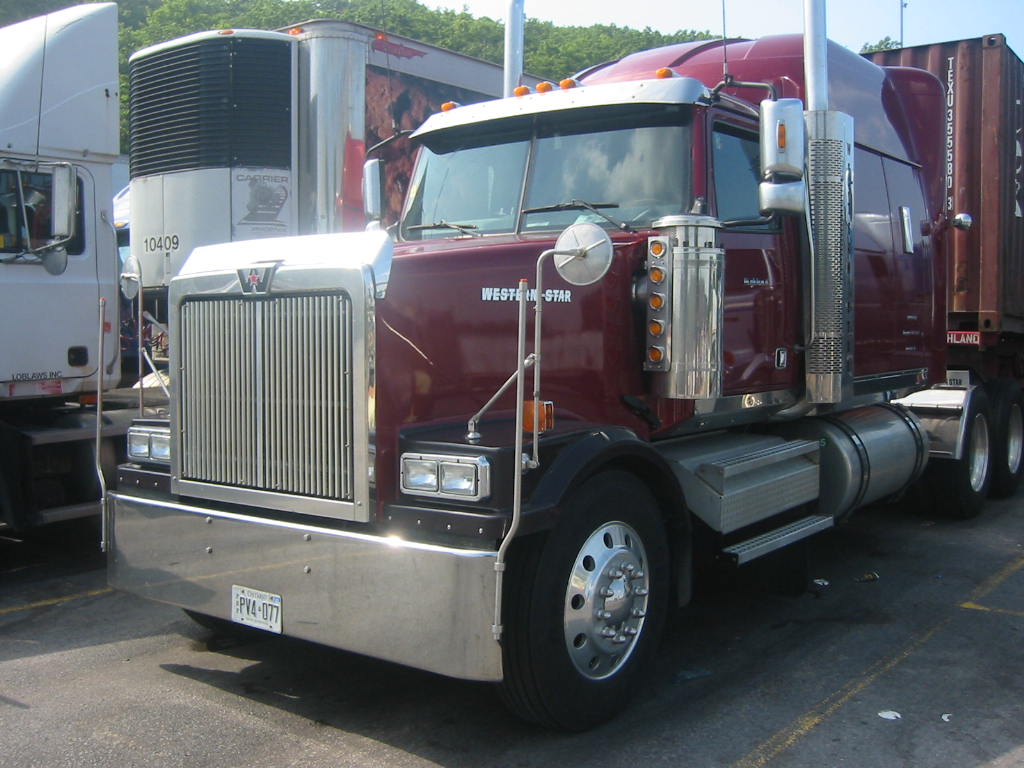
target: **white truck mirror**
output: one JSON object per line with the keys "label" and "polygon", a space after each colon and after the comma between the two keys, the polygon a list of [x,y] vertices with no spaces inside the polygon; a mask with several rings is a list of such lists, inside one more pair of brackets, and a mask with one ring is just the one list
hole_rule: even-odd
{"label": "white truck mirror", "polygon": [[141,269],[137,258],[130,254],[124,261],[121,272],[119,276],[119,282],[121,293],[127,300],[131,301],[135,299],[141,288]]}
{"label": "white truck mirror", "polygon": [[75,170],[70,164],[61,163],[54,166],[52,174],[51,201],[51,238],[55,241],[66,241],[75,236],[76,217],[77,189]]}
{"label": "white truck mirror", "polygon": [[383,164],[379,159],[375,158],[365,161],[363,168],[362,188],[364,212],[369,222],[379,222],[383,215]]}

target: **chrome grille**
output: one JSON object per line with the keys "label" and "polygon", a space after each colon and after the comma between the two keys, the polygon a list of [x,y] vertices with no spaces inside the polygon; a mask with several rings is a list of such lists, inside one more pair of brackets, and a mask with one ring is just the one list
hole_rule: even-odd
{"label": "chrome grille", "polygon": [[346,294],[335,294],[208,298],[188,301],[180,305],[180,411],[181,479],[330,499],[353,500],[353,427],[352,306]]}

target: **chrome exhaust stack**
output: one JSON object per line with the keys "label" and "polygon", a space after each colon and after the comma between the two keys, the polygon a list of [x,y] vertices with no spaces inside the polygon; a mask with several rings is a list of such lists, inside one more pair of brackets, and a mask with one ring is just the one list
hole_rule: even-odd
{"label": "chrome exhaust stack", "polygon": [[806,383],[808,400],[813,403],[839,403],[852,394],[853,346],[853,162],[854,128],[852,116],[829,109],[828,66],[824,0],[805,0],[804,58],[805,62],[807,156],[806,161],[809,204],[807,222],[811,254],[807,284],[810,292],[805,301],[807,322]]}

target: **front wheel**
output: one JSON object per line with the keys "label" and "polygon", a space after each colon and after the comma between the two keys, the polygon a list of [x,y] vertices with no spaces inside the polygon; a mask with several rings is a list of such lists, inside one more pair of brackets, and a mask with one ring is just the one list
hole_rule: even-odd
{"label": "front wheel", "polygon": [[500,689],[505,703],[523,719],[566,730],[585,730],[611,718],[627,705],[656,646],[663,626],[667,603],[669,557],[665,529],[652,494],[634,475],[613,470],[591,478],[569,499],[554,530],[511,551],[506,598],[504,653],[505,677]]}

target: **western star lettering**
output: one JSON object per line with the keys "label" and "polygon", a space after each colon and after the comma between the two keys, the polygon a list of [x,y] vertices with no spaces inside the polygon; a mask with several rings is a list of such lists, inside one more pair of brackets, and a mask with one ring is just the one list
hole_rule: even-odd
{"label": "western star lettering", "polygon": [[[481,287],[481,297],[482,301],[503,302],[518,302],[520,298],[520,290],[515,287]],[[572,299],[571,291],[566,289],[544,289],[543,296],[545,302],[556,303],[570,303]],[[532,302],[536,300],[536,289],[527,289],[527,300]]]}

